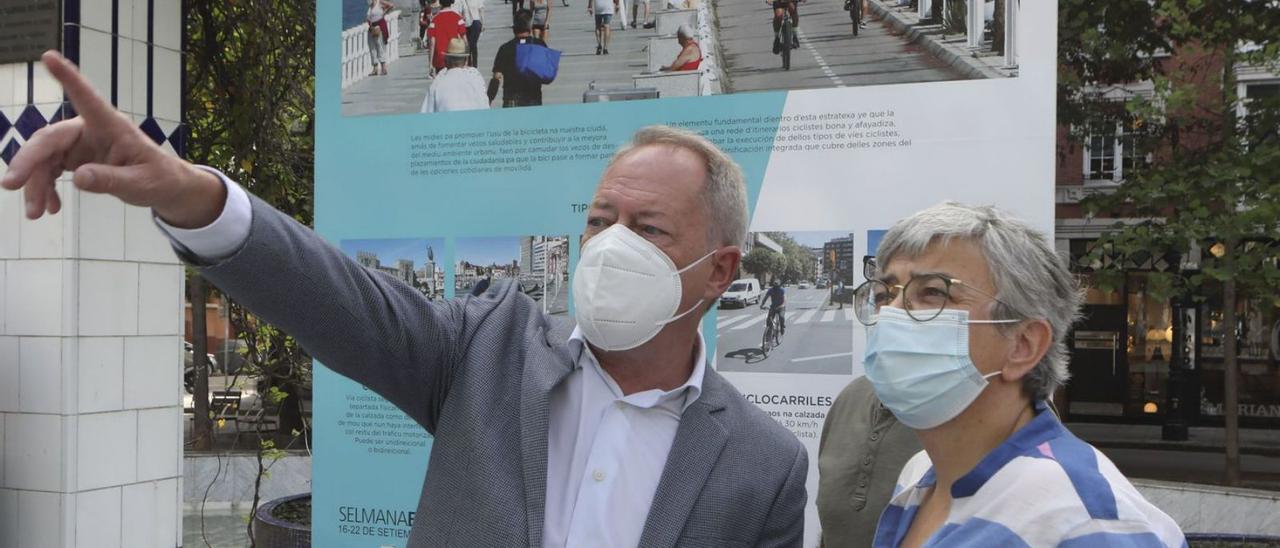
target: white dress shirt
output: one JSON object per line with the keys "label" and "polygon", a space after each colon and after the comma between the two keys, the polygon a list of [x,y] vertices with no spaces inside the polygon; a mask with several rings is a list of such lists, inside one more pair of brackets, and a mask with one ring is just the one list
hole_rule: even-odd
{"label": "white dress shirt", "polygon": [[432,81],[420,111],[425,113],[486,109],[490,108],[485,79],[475,67],[464,66],[455,68],[447,68],[439,72]]}
{"label": "white dress shirt", "polygon": [[655,389],[624,395],[614,380],[603,370],[588,347],[581,330],[575,329],[568,342],[577,355],[574,371],[552,390],[549,404],[548,465],[544,529],[544,547],[637,547],[646,519],[684,410],[699,398],[705,369],[705,347],[699,333],[698,355],[693,372],[684,384],[670,391]]}
{"label": "white dress shirt", "polygon": [[[576,328],[568,341],[576,356],[574,370],[552,390],[549,402],[548,463],[543,541],[545,547],[637,547],[684,410],[700,397],[706,364],[705,343],[699,332],[696,364],[687,382],[669,392],[656,389],[626,395],[595,359],[581,331]],[[211,225],[191,231],[172,227],[157,217],[156,222],[167,235],[202,260],[217,261],[231,257],[249,237],[252,209],[246,191],[212,168],[203,168],[221,177],[229,193],[222,213]]]}

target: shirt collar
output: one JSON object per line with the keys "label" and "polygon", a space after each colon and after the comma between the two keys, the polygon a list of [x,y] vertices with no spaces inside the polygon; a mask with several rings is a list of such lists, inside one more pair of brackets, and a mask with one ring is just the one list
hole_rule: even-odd
{"label": "shirt collar", "polygon": [[[706,367],[706,344],[700,327],[696,341],[697,349],[697,357],[693,371],[684,384],[670,391],[664,391],[657,389],[649,390],[632,394],[626,397],[640,400],[652,400],[661,399],[667,396],[683,393],[685,398],[681,411],[685,410],[701,396]],[[584,332],[576,325],[568,340],[569,345],[577,354],[577,358],[574,362],[575,369],[583,367],[585,358],[598,367],[598,362],[588,347]],[[601,369],[606,378],[608,383],[616,388],[614,381]]]}
{"label": "shirt collar", "polygon": [[[1054,413],[1050,411],[1045,401],[1038,401],[1035,405],[1036,416],[1030,421],[982,459],[974,469],[959,478],[952,486],[952,498],[961,498],[971,496],[1002,468],[1016,457],[1027,454],[1032,448],[1060,437],[1068,432]],[[932,478],[933,472],[932,468],[926,476]]]}

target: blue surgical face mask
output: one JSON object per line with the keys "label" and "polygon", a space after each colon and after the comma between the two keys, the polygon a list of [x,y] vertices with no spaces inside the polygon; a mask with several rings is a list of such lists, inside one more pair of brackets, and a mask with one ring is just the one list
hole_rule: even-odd
{"label": "blue surgical face mask", "polygon": [[1015,323],[1020,320],[969,320],[966,310],[944,310],[935,319],[925,322],[914,321],[900,308],[882,307],[876,325],[867,327],[867,342],[864,363],[866,374],[880,400],[906,426],[918,430],[934,428],[956,417],[974,401],[988,384],[987,379],[1001,372],[994,372],[984,376],[975,367],[969,356],[969,324],[988,323]]}

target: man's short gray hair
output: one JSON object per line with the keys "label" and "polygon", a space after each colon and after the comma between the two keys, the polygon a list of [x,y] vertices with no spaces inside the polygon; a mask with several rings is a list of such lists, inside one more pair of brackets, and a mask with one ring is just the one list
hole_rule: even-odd
{"label": "man's short gray hair", "polygon": [[931,244],[944,244],[953,239],[971,240],[982,250],[992,277],[996,295],[1002,302],[996,306],[993,317],[997,319],[1044,319],[1051,325],[1053,339],[1048,352],[1023,380],[1024,393],[1036,400],[1050,398],[1055,390],[1067,381],[1069,356],[1065,341],[1069,329],[1080,317],[1081,291],[1064,258],[1054,251],[1045,234],[993,207],[947,202],[916,213],[896,223],[884,236],[877,251],[877,264],[884,267],[897,256],[912,258],[921,255]]}
{"label": "man's short gray hair", "polygon": [[656,125],[643,128],[635,134],[630,142],[619,149],[610,160],[606,170],[628,154],[641,147],[652,145],[669,145],[687,149],[701,156],[705,160],[706,181],[701,193],[707,210],[708,238],[711,245],[741,245],[746,241],[748,211],[745,180],[740,166],[710,141],[696,133],[667,126]]}

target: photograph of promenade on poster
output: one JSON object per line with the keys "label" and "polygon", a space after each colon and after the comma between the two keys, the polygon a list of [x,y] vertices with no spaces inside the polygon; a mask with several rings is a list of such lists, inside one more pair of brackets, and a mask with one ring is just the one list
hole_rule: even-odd
{"label": "photograph of promenade on poster", "polygon": [[[465,97],[466,108],[504,108],[504,86],[491,83],[500,46],[514,39],[513,26],[518,8],[529,11],[533,35],[561,54],[555,81],[540,86],[539,104],[563,104],[906,83],[1017,77],[1016,43],[1017,1],[1003,0],[578,0],[456,0],[446,9],[439,0],[342,0],[342,115],[349,116],[425,112],[425,98],[439,76],[439,87]],[[427,48],[434,23],[469,42],[468,68],[448,69],[449,75],[436,74]],[[790,33],[781,25],[783,18],[795,20]],[[479,90],[492,85],[488,98]]]}
{"label": "photograph of promenade on poster", "polygon": [[341,247],[344,252],[356,259],[358,263],[369,269],[387,274],[414,288],[433,300],[441,300],[445,298],[444,271],[437,257],[444,247],[444,240],[440,238],[432,239],[383,239],[345,240],[341,242]]}
{"label": "photograph of promenade on poster", "polygon": [[515,280],[519,283],[520,291],[534,299],[545,314],[562,315],[568,313],[568,236],[522,236],[518,237],[486,237],[458,238],[456,242],[455,292],[458,296],[481,293],[494,281]]}

